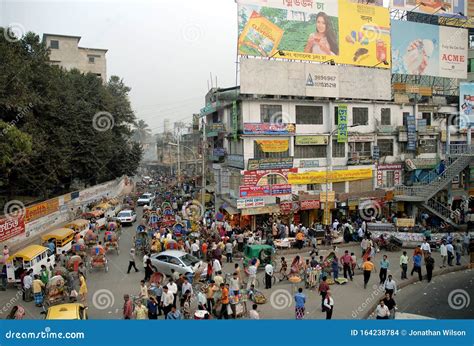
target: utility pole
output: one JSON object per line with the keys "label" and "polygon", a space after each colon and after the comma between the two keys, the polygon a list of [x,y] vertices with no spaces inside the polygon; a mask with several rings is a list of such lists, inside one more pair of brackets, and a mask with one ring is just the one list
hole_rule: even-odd
{"label": "utility pole", "polygon": [[180,186],[181,178],[181,174],[180,157],[180,133],[178,130],[177,148],[177,152],[178,160],[177,164],[178,176],[178,187]]}
{"label": "utility pole", "polygon": [[205,211],[205,192],[206,180],[205,176],[206,150],[206,144],[207,146],[206,139],[206,125],[203,118],[202,123],[203,134],[202,145],[202,181],[201,200],[202,208],[204,209],[203,212]]}

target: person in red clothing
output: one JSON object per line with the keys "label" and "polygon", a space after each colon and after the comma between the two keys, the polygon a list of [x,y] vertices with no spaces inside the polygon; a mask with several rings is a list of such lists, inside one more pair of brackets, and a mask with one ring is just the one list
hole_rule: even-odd
{"label": "person in red clothing", "polygon": [[327,278],[328,277],[324,276],[321,283],[320,284],[318,290],[319,291],[322,298],[321,303],[321,309],[323,313],[325,311],[324,306],[324,300],[326,296],[329,289],[329,285],[326,282]]}
{"label": "person in red clothing", "polygon": [[202,258],[205,260],[206,260],[207,256],[208,245],[207,242],[203,242],[202,246],[201,247]]}
{"label": "person in red clothing", "polygon": [[124,297],[123,314],[123,318],[126,319],[132,319],[133,313],[133,307],[132,302],[128,294],[125,294]]}
{"label": "person in red clothing", "polygon": [[352,265],[353,261],[351,256],[348,251],[349,250],[346,250],[344,256],[341,257],[340,261],[343,266],[344,276],[344,278],[348,279],[347,278],[347,274],[348,272],[351,281],[353,280],[352,271]]}

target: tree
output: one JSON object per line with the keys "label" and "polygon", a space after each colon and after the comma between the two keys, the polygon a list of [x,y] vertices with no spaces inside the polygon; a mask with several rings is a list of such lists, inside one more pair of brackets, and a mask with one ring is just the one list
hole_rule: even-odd
{"label": "tree", "polygon": [[143,144],[151,135],[151,130],[146,122],[140,119],[137,123],[134,124],[135,128],[134,133],[134,140],[137,141],[141,144]]}

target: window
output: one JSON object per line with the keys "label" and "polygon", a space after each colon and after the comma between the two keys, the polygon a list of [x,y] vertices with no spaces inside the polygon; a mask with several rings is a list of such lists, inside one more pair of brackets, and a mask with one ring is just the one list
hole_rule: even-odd
{"label": "window", "polygon": [[88,62],[93,64],[94,62],[95,64],[95,56],[88,56]]}
{"label": "window", "polygon": [[391,125],[391,109],[389,108],[382,108],[381,111],[381,125]]}
{"label": "window", "polygon": [[[470,73],[474,73],[474,58],[470,58],[469,60],[468,58],[468,72]],[[474,45],[473,43],[473,47],[470,48],[474,48]],[[474,37],[473,35],[472,37]]]}
{"label": "window", "polygon": [[243,155],[243,141],[244,140],[240,139],[236,141],[228,141],[229,145],[229,153],[233,155]]}
{"label": "window", "polygon": [[407,119],[410,114],[409,112],[403,112],[403,126],[405,126],[406,128],[407,124]]}
{"label": "window", "polygon": [[57,40],[51,40],[50,43],[50,48],[53,49],[59,49],[59,41]]}
{"label": "window", "polygon": [[336,192],[337,193],[345,193],[345,187],[346,183],[344,182],[334,182],[336,183],[332,183],[332,190]]}
{"label": "window", "polygon": [[296,116],[296,124],[323,125],[323,106],[295,106]]}
{"label": "window", "polygon": [[288,157],[289,155],[289,148],[287,151],[283,152],[266,152],[262,151],[260,145],[259,146],[255,140],[254,143],[254,158],[258,159],[263,158],[277,158]]}
{"label": "window", "polygon": [[380,152],[380,157],[389,156],[393,156],[393,139],[378,139],[377,142]]}
{"label": "window", "polygon": [[399,152],[400,154],[404,153],[408,153],[413,151],[411,151],[407,150],[407,144],[409,143],[405,142],[399,142],[398,149],[399,147]]}
{"label": "window", "polygon": [[338,107],[334,107],[334,113],[335,125],[338,125]]}
{"label": "window", "polygon": [[325,145],[295,145],[295,149],[294,156],[296,158],[326,158],[327,156],[327,146]]}
{"label": "window", "polygon": [[261,122],[264,123],[281,123],[282,121],[282,106],[280,105],[271,105],[264,104],[260,105],[260,110]]}
{"label": "window", "polygon": [[426,120],[426,124],[427,126],[431,126],[431,113],[427,113],[423,112],[422,115],[422,119],[425,119]]}
{"label": "window", "polygon": [[338,143],[337,140],[333,140],[332,151],[332,157],[340,158],[342,157],[343,159],[346,155],[345,154],[345,143]]}
{"label": "window", "polygon": [[386,171],[386,177],[384,187],[393,187],[395,184],[395,172],[392,170],[388,171]]}
{"label": "window", "polygon": [[363,157],[371,157],[371,142],[356,142],[352,143],[349,143],[350,147],[350,150],[352,154],[356,153],[358,156]]}
{"label": "window", "polygon": [[321,191],[321,184],[307,184],[307,190],[310,191]]}
{"label": "window", "polygon": [[352,109],[353,120],[352,124],[355,125],[368,125],[368,108],[354,107]]}
{"label": "window", "polygon": [[474,49],[474,35],[469,35],[469,49]]}

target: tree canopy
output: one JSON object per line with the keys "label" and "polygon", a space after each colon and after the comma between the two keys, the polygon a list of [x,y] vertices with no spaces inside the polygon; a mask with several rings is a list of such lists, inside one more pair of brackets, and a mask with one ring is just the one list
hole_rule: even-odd
{"label": "tree canopy", "polygon": [[0,28],[0,188],[2,193],[10,197],[19,194],[44,198],[110,180],[125,174],[132,175],[137,169],[142,156],[140,144],[131,141],[132,127],[136,121],[128,97],[129,89],[119,77],[113,75],[105,85],[101,79],[92,74],[84,74],[76,70],[67,71],[49,63],[48,51],[37,34],[29,33],[19,40],[5,40],[4,28]]}

